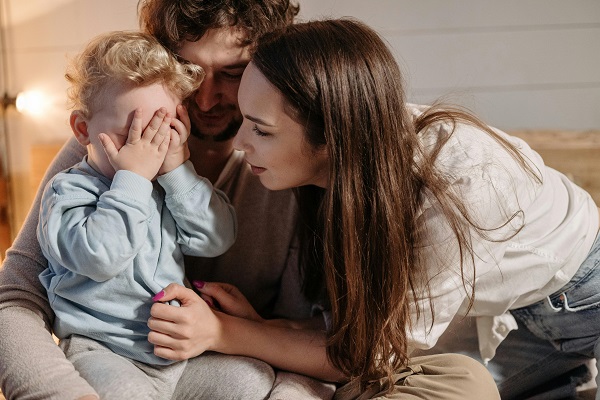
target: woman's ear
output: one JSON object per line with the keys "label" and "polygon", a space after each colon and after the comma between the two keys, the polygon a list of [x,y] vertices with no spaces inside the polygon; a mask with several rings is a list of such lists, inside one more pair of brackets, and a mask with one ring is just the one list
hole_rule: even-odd
{"label": "woman's ear", "polygon": [[74,135],[80,144],[86,146],[90,144],[90,140],[88,131],[87,126],[87,120],[84,116],[82,110],[73,110],[70,116],[70,124]]}

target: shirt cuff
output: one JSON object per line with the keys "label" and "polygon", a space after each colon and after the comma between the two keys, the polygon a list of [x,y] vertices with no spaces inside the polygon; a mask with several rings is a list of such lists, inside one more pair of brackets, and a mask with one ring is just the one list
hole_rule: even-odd
{"label": "shirt cuff", "polygon": [[111,186],[111,190],[116,190],[131,198],[137,199],[144,198],[150,198],[153,188],[152,182],[138,174],[127,170],[119,170],[114,175]]}
{"label": "shirt cuff", "polygon": [[165,191],[167,197],[175,196],[187,193],[194,189],[199,184],[205,185],[210,189],[212,189],[212,184],[205,178],[199,176],[196,172],[191,161],[188,160],[173,170],[157,178],[158,183],[162,186]]}

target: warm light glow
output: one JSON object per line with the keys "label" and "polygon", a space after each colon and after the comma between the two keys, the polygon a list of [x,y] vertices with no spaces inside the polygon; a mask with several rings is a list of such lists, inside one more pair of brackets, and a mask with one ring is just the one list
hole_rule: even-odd
{"label": "warm light glow", "polygon": [[22,92],[17,95],[16,102],[16,109],[20,112],[26,114],[37,116],[43,115],[46,110],[48,106],[48,100],[45,95],[41,91],[30,91]]}

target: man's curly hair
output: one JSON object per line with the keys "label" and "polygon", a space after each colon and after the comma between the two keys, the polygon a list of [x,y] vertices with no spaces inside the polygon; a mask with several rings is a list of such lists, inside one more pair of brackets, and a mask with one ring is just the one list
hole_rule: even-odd
{"label": "man's curly hair", "polygon": [[258,37],[268,32],[291,24],[299,11],[299,5],[294,4],[287,0],[138,0],[138,14],[140,26],[142,30],[153,35],[166,47],[176,53],[180,48],[184,41],[194,42],[200,39],[208,30],[226,27],[237,27],[245,34],[241,46],[253,45]]}

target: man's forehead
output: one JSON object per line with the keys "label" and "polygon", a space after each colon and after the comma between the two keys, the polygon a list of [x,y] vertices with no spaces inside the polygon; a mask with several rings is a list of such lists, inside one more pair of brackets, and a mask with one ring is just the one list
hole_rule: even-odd
{"label": "man's forehead", "polygon": [[241,29],[234,27],[224,27],[226,28],[212,29],[208,30],[199,40],[194,42],[184,41],[179,51],[179,56],[191,62],[201,65],[220,67],[241,65],[244,66],[250,61],[250,46],[244,44],[245,33]]}
{"label": "man's forehead", "polygon": [[228,26],[226,27],[216,28],[207,30],[206,34],[202,37],[212,37],[214,41],[215,39],[221,43],[225,43],[229,46],[234,47],[245,48],[248,44],[246,40],[247,36],[247,32],[243,28],[236,26]]}

